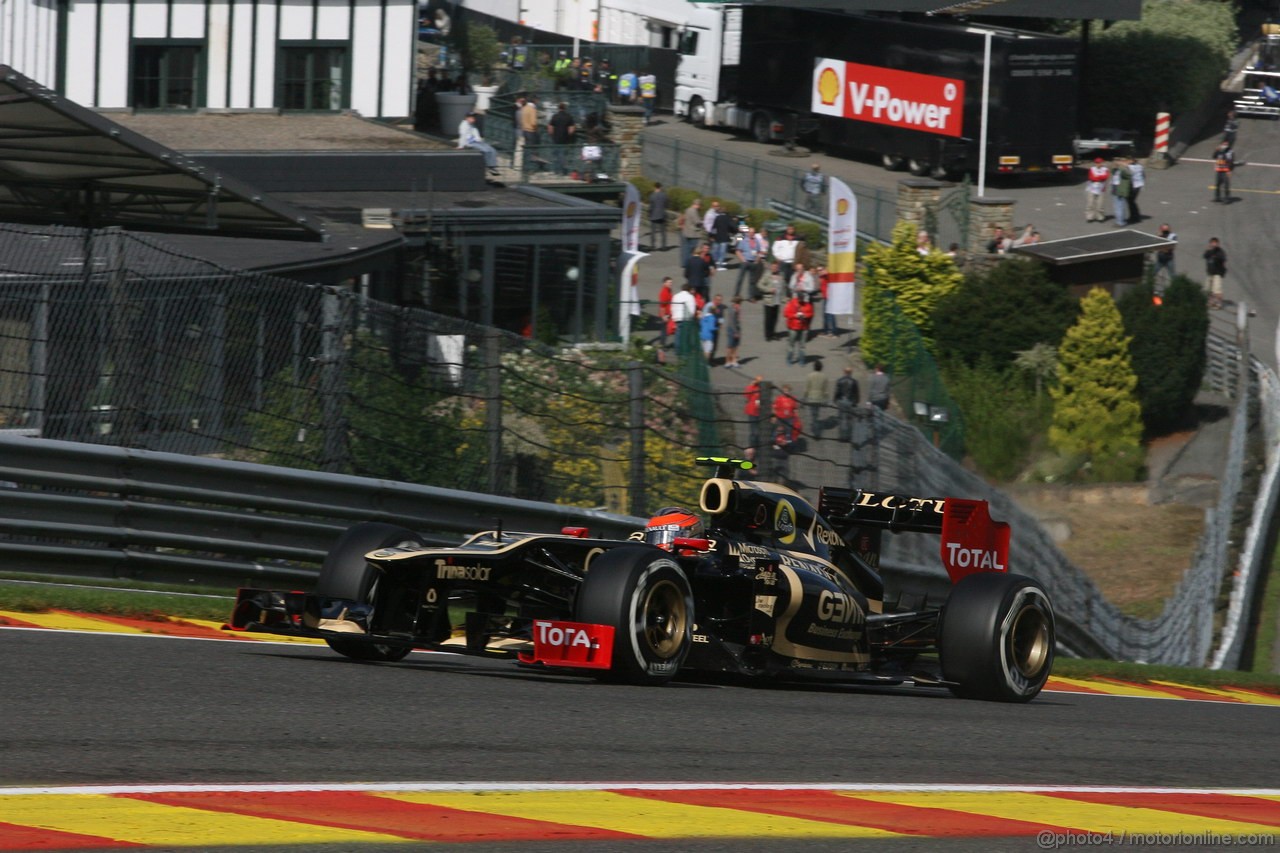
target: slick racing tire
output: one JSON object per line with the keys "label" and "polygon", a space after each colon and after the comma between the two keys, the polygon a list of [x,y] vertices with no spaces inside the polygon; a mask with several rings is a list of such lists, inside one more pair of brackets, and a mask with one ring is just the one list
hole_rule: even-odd
{"label": "slick racing tire", "polygon": [[608,551],[595,558],[579,589],[575,609],[575,618],[581,622],[614,626],[615,632],[610,679],[638,685],[655,685],[665,683],[675,676],[689,653],[694,621],[694,603],[690,585],[683,571],[669,554],[650,547],[623,547]]}
{"label": "slick racing tire", "polygon": [[967,698],[1012,702],[1026,702],[1038,694],[1046,682],[1052,668],[1055,642],[1055,623],[1052,605],[1042,586],[1035,580],[1025,576],[983,572],[966,576],[953,587],[942,613],[938,644],[943,678],[954,683],[950,688],[956,695]]}
{"label": "slick racing tire", "polygon": [[[369,565],[365,558],[369,552],[406,543],[422,544],[422,538],[407,529],[388,524],[367,522],[356,525],[344,532],[324,560],[315,589],[317,596],[346,600],[361,604],[376,605],[380,573]],[[326,637],[326,642],[331,649],[351,659],[367,661],[394,662],[403,659],[411,648],[370,643],[345,637]]]}

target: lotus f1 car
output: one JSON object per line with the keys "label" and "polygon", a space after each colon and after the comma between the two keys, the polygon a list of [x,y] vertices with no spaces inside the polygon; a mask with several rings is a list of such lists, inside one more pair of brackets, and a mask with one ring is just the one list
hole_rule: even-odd
{"label": "lotus f1 car", "polygon": [[[782,485],[739,478],[751,462],[711,457],[700,461],[717,469],[701,489],[700,508],[706,520],[683,527],[660,517],[628,540],[590,538],[586,529],[568,528],[557,534],[496,531],[477,532],[456,547],[432,547],[409,529],[369,522],[350,528],[329,552],[312,593],[240,589],[230,629],[323,638],[333,650],[357,661],[395,662],[417,649],[519,659],[520,663],[641,684],[661,684],[680,674],[717,673],[784,679],[810,678],[874,684],[917,683],[942,686],[963,697],[1025,703],[1040,692],[1051,670],[1055,645],[1055,617],[1047,592],[1036,580],[1007,572],[1010,528],[990,519],[985,501],[909,496],[834,488],[821,489],[816,508]],[[877,565],[884,531],[940,533],[940,558],[953,583],[942,607],[887,611]]]}

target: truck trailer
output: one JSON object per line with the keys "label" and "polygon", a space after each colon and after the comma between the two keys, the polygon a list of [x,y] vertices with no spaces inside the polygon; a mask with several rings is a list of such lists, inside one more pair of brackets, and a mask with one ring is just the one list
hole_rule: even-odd
{"label": "truck trailer", "polygon": [[[816,144],[830,150],[877,154],[886,168],[941,178],[978,170],[981,144],[984,69],[989,71],[985,162],[989,173],[1067,172],[1073,168],[1080,52],[1074,40],[1023,31],[950,22],[917,22],[885,17],[782,7],[748,5],[719,7],[713,19],[702,13],[683,30],[674,110],[697,125],[727,128],[751,134],[759,141]],[[991,66],[983,68],[988,42]]]}

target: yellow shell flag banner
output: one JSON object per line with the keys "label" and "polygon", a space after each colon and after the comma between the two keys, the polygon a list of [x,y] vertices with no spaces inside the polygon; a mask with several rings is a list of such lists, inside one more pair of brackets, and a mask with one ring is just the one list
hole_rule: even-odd
{"label": "yellow shell flag banner", "polygon": [[837,315],[850,315],[854,313],[854,297],[857,229],[857,200],[852,190],[842,181],[833,177],[829,179],[828,264],[828,284],[826,313]]}

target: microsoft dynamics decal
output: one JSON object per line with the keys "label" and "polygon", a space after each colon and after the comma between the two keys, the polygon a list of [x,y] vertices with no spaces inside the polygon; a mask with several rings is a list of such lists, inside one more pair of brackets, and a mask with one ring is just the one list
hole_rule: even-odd
{"label": "microsoft dynamics decal", "polygon": [[819,58],[816,63],[813,81],[811,110],[815,113],[840,117],[957,137],[963,134],[964,81],[825,58]]}

